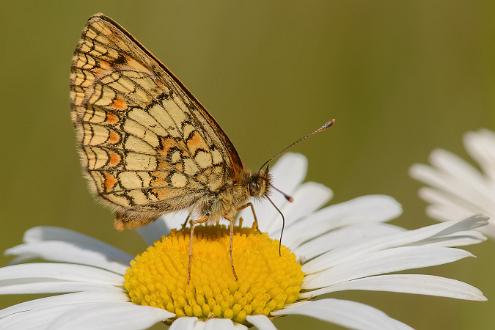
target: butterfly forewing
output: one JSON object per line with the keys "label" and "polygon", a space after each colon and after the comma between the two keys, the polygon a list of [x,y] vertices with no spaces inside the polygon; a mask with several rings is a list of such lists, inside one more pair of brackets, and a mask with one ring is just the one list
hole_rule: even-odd
{"label": "butterfly forewing", "polygon": [[94,15],[87,23],[73,57],[71,83],[72,118],[76,128],[82,162],[93,190],[103,199],[118,211],[137,210],[157,210],[161,213],[191,206],[203,195],[218,189],[241,174],[243,167],[235,148],[215,121],[175,76],[148,51],[114,21],[102,15]]}

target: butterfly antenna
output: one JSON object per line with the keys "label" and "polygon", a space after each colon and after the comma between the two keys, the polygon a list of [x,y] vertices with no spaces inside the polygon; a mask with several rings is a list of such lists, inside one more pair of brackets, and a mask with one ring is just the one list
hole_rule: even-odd
{"label": "butterfly antenna", "polygon": [[279,246],[278,253],[279,251],[279,256],[281,256],[281,246],[283,234],[285,226],[285,218],[283,214],[280,210],[271,199],[267,196],[266,197],[272,205],[278,212],[281,215],[282,219],[282,225],[281,232],[279,240]]}
{"label": "butterfly antenna", "polygon": [[260,167],[260,171],[277,157],[292,147],[309,138],[314,135],[322,132],[329,128],[335,124],[335,119],[330,119],[330,120],[324,123],[323,125],[312,132],[303,136],[290,144],[277,153],[269,159],[263,163],[264,164]]}
{"label": "butterfly antenna", "polygon": [[278,192],[283,195],[283,196],[287,201],[292,203],[294,200],[295,199],[291,196],[285,193],[276,187],[271,184],[270,185],[271,187]]}

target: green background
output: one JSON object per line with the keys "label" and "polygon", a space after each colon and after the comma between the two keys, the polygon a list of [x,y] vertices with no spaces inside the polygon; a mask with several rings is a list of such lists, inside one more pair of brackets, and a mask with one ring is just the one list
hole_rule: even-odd
{"label": "green background", "polygon": [[[112,227],[111,214],[93,201],[86,188],[76,154],[73,130],[69,117],[68,80],[71,55],[87,17],[101,11],[116,19],[166,63],[205,105],[229,135],[245,163],[255,168],[269,156],[302,134],[316,127],[329,117],[337,117],[337,126],[294,149],[309,156],[310,164],[308,179],[325,183],[334,189],[336,202],[371,193],[391,194],[404,205],[404,214],[393,223],[410,228],[434,223],[424,213],[425,205],[416,195],[419,184],[408,177],[408,167],[415,162],[424,162],[432,148],[443,147],[465,156],[461,141],[463,132],[473,129],[495,126],[495,1],[350,1],[316,0],[296,1],[238,0],[159,1],[12,1],[2,3],[0,14],[1,45],[0,52],[1,142],[0,251],[20,243],[24,230],[37,225],[57,225],[80,231],[104,240],[133,253],[141,251],[144,246],[134,232],[116,233]],[[479,257],[426,271],[466,281],[482,289],[491,301],[480,303],[402,294],[358,292],[342,293],[336,296],[368,303],[419,329],[492,329],[495,318],[494,243],[490,241],[470,249]],[[338,327],[302,317],[288,317],[275,321],[282,329],[333,329]],[[29,297],[1,296],[0,308]]]}

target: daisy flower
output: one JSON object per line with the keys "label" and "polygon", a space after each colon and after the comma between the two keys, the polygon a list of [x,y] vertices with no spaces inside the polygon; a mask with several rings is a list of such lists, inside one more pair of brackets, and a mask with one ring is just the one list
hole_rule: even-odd
{"label": "daisy flower", "polygon": [[456,155],[443,149],[436,149],[430,155],[429,159],[432,165],[416,164],[410,168],[410,175],[420,181],[430,186],[419,189],[419,196],[430,204],[427,208],[427,214],[433,218],[441,221],[462,219],[475,214],[484,214],[490,217],[490,224],[481,230],[491,237],[495,237],[495,133],[485,128],[475,132],[469,132],[464,135],[464,145],[467,152],[477,163],[481,171]]}
{"label": "daisy flower", "polygon": [[[394,199],[381,195],[368,195],[342,203],[321,208],[331,197],[331,191],[323,185],[310,182],[302,183],[306,172],[306,159],[300,154],[286,154],[272,168],[276,187],[294,196],[294,203],[285,203],[282,196],[272,196],[285,215],[287,224],[280,256],[278,252],[278,239],[281,228],[280,216],[268,205],[260,202],[256,208],[262,232],[251,229],[247,223],[249,214],[243,214],[245,227],[236,229],[234,240],[234,261],[239,281],[234,280],[228,256],[228,234],[225,226],[199,227],[194,238],[191,283],[186,284],[189,229],[167,229],[180,226],[186,214],[176,214],[165,217],[138,231],[150,245],[142,254],[135,257],[98,240],[66,229],[50,227],[36,227],[25,232],[24,243],[5,252],[14,257],[16,264],[0,268],[0,294],[59,294],[22,303],[0,310],[0,329],[112,329],[127,330],[144,329],[160,322],[170,325],[170,329],[245,329],[253,325],[262,330],[275,329],[272,318],[294,314],[305,315],[355,329],[410,329],[410,327],[365,304],[330,297],[333,292],[348,290],[386,291],[429,295],[480,301],[486,299],[479,290],[463,282],[441,277],[421,274],[406,274],[401,271],[449,263],[471,256],[469,252],[454,247],[478,243],[484,240],[483,235],[474,229],[486,224],[486,218],[478,216],[455,222],[446,222],[414,230],[405,230],[386,223],[401,214],[401,207]],[[18,263],[40,257],[51,262]]]}

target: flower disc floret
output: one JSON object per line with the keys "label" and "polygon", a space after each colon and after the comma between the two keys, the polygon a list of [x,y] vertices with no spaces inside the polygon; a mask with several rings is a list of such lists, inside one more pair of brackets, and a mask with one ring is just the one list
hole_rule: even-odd
{"label": "flower disc floret", "polygon": [[125,275],[125,288],[133,303],[162,308],[174,313],[178,316],[194,316],[201,319],[214,318],[228,318],[240,323],[246,323],[246,316],[260,314],[268,315],[272,312],[296,301],[299,296],[304,275],[294,254],[283,245],[279,256],[278,241],[273,240],[267,235],[250,228],[235,228],[233,240],[233,258],[238,280],[234,277],[229,257],[229,232],[223,225],[197,227],[194,232],[191,280],[187,284],[190,229],[175,230],[155,243],[133,260]]}

